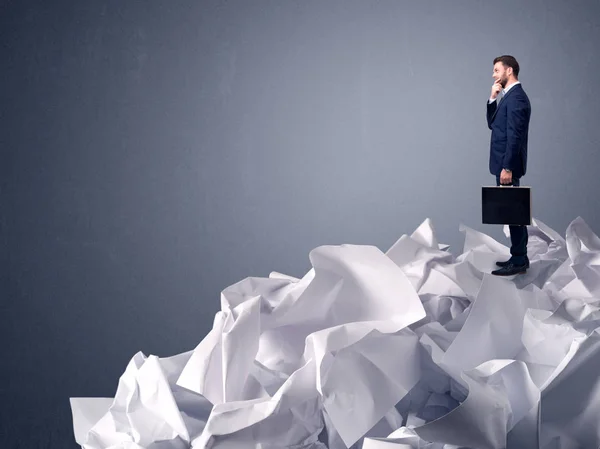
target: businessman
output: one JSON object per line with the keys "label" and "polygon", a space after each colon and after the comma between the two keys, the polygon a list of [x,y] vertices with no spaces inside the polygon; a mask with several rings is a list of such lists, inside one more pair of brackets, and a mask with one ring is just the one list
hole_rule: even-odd
{"label": "businessman", "polygon": [[[519,70],[519,64],[513,56],[504,55],[494,59],[493,73],[494,83],[491,90],[491,95],[487,103],[487,122],[491,132],[491,138],[489,168],[491,174],[496,176],[496,185],[508,185],[519,186],[521,177],[525,175],[527,164],[527,151],[528,131],[531,112],[530,102],[521,84],[518,80]],[[495,275],[506,276],[525,273],[529,267],[529,260],[527,256],[528,235],[526,226],[510,225],[511,250],[510,260],[495,262],[500,268],[491,273]],[[498,98],[502,91],[502,97]]]}

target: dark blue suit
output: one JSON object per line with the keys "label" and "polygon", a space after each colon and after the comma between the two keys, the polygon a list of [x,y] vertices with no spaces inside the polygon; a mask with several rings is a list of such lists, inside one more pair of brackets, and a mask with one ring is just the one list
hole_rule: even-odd
{"label": "dark blue suit", "polygon": [[489,168],[492,175],[499,176],[503,168],[512,170],[512,177],[519,178],[526,174],[527,162],[527,154],[528,132],[531,110],[530,102],[521,85],[517,84],[510,89],[501,100],[499,104],[495,101],[487,104],[487,118],[488,126],[492,131],[491,138]]}
{"label": "dark blue suit", "polygon": [[[527,164],[527,153],[528,131],[531,112],[531,108],[529,100],[521,85],[517,84],[512,87],[499,102],[487,103],[487,117],[488,127],[492,130],[490,148],[489,170],[491,174],[496,176],[496,183],[500,186],[500,176],[502,169],[508,169],[512,171],[513,185],[519,186],[521,177],[526,174]],[[527,256],[527,247],[528,235],[526,226],[514,226],[510,225],[511,243],[511,258],[516,265],[529,264]]]}

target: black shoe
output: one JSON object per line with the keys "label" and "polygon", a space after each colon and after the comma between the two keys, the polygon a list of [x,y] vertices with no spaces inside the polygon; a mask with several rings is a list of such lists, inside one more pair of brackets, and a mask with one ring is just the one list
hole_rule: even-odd
{"label": "black shoe", "polygon": [[527,272],[528,266],[527,264],[520,265],[516,265],[511,262],[505,266],[497,270],[491,272],[491,274],[499,276],[511,276],[517,274],[523,274]]}
{"label": "black shoe", "polygon": [[[512,263],[512,259],[510,259],[506,261],[500,261],[496,262],[496,265],[500,267],[504,267]],[[528,269],[529,267],[529,261],[527,260],[525,264]]]}

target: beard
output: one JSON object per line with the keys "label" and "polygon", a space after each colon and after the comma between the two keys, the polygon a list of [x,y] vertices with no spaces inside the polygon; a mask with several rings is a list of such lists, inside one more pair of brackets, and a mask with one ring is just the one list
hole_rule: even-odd
{"label": "beard", "polygon": [[501,77],[500,83],[503,89],[504,88],[505,88],[507,84],[508,80],[508,77],[503,77],[502,79]]}

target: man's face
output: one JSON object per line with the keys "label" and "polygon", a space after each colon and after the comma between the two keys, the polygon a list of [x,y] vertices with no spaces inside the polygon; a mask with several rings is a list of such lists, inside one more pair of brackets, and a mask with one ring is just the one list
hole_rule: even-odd
{"label": "man's face", "polygon": [[498,62],[494,65],[493,72],[493,77],[495,81],[499,81],[503,88],[505,88],[508,82],[508,78],[509,74],[508,71],[513,69],[505,67],[502,62]]}

